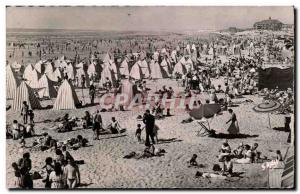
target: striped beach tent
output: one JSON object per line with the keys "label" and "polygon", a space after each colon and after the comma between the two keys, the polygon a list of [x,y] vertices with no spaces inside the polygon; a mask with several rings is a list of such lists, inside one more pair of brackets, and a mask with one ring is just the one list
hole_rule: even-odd
{"label": "striped beach tent", "polygon": [[149,68],[149,67],[146,60],[145,59],[141,61],[140,66],[143,74],[143,78],[149,78],[150,77]]}
{"label": "striped beach tent", "polygon": [[142,71],[140,67],[138,62],[141,62],[139,61],[135,63],[132,67],[130,71],[130,77],[135,79],[138,80],[142,79]]}
{"label": "striped beach tent", "polygon": [[58,68],[56,68],[55,71],[48,75],[48,77],[51,81],[58,82],[58,78],[61,78],[62,80],[63,75],[62,71]]}
{"label": "striped beach tent", "polygon": [[29,81],[30,79],[31,81],[31,75],[34,68],[32,65],[33,64],[28,64],[25,69],[23,75],[23,77],[24,79]]}
{"label": "striped beach tent", "polygon": [[114,77],[114,72],[111,70],[109,66],[105,66],[102,71],[101,74],[100,82],[99,83],[101,87],[103,87],[106,81],[106,77],[107,78],[112,82],[113,85],[116,81],[115,76]]}
{"label": "striped beach tent", "polygon": [[126,57],[121,64],[119,70],[120,70],[120,74],[125,76],[126,77],[130,76],[129,75],[128,60],[128,58]]}
{"label": "striped beach tent", "polygon": [[176,73],[181,75],[181,76],[186,74],[186,69],[185,68],[180,61],[174,66],[173,75],[174,77]]}
{"label": "striped beach tent", "polygon": [[75,109],[76,109],[76,107],[79,103],[79,101],[76,93],[73,86],[72,85],[68,80],[64,80],[60,87],[58,91],[57,97],[53,106],[53,109],[56,110]]}
{"label": "striped beach tent", "polygon": [[7,65],[6,68],[6,97],[9,98],[13,98],[13,97],[16,92],[17,88],[19,85],[20,84],[19,81],[16,76],[10,65]]}
{"label": "striped beach tent", "polygon": [[49,79],[47,75],[44,74],[39,80],[39,86],[40,90],[38,92],[40,98],[46,97],[49,98],[55,98],[57,96],[57,92],[54,86],[55,84],[54,82]]}
{"label": "striped beach tent", "polygon": [[27,80],[27,84],[32,88],[39,88],[39,80],[41,76],[41,74],[35,69],[34,69],[31,71],[30,78],[31,79]]}
{"label": "striped beach tent", "polygon": [[161,66],[163,71],[164,71],[164,75],[165,73],[167,77],[171,77],[170,76],[169,66],[168,63],[166,59],[163,59],[160,65]]}
{"label": "striped beach tent", "polygon": [[295,160],[294,162],[295,157],[294,153],[294,149],[290,148],[288,152],[284,163],[285,163],[283,171],[281,178],[281,188],[294,188],[295,186],[295,166]]}
{"label": "striped beach tent", "polygon": [[37,97],[36,97],[33,89],[28,86],[25,82],[26,81],[22,81],[17,90],[13,98],[12,106],[12,110],[21,110],[23,102],[26,101],[30,109],[38,109],[42,108],[40,102]]}
{"label": "striped beach tent", "polygon": [[88,67],[87,73],[89,77],[90,78],[95,76],[96,74],[96,66],[93,61]]}
{"label": "striped beach tent", "polygon": [[157,61],[152,60],[150,64],[150,74],[152,79],[162,79],[163,77],[163,76],[162,72],[161,67]]}
{"label": "striped beach tent", "polygon": [[44,61],[41,60],[37,62],[34,66],[34,67],[39,73],[43,74],[45,70],[45,66]]}
{"label": "striped beach tent", "polygon": [[81,86],[82,76],[86,77],[85,78],[85,87],[89,87],[90,86],[90,82],[89,77],[86,71],[85,72],[83,68],[78,68],[80,69],[77,69],[76,73],[76,77],[78,77],[78,81],[80,84],[80,88]]}
{"label": "striped beach tent", "polygon": [[48,75],[48,76],[53,73],[54,69],[53,64],[50,62],[46,62],[45,65],[45,69],[44,74]]}

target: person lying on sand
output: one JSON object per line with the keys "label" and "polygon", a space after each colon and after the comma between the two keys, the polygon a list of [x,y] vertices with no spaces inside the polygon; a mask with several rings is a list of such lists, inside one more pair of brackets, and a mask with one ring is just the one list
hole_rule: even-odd
{"label": "person lying on sand", "polygon": [[32,145],[32,148],[38,148],[38,150],[44,151],[49,149],[52,148],[56,149],[57,147],[57,140],[53,139],[52,138],[48,133],[44,133],[43,135],[44,136],[35,140],[34,141]]}
{"label": "person lying on sand", "polygon": [[66,144],[68,147],[73,149],[76,150],[82,147],[86,147],[88,143],[88,141],[85,137],[84,139],[81,135],[79,135],[75,138],[72,138],[67,140]]}
{"label": "person lying on sand", "polygon": [[210,172],[212,173],[208,172],[201,172],[197,171],[195,177],[198,178],[198,177],[209,178],[225,179],[228,177],[226,176],[221,173],[215,172]]}
{"label": "person lying on sand", "polygon": [[148,158],[156,156],[162,156],[167,152],[163,149],[156,149],[153,144],[149,146],[146,146],[146,147],[142,153],[131,152],[130,154],[124,156],[123,158],[127,159],[136,158],[134,159]]}

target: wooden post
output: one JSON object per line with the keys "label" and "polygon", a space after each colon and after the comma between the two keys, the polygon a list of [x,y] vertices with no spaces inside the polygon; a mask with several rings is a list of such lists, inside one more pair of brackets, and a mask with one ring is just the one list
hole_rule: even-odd
{"label": "wooden post", "polygon": [[270,114],[268,112],[268,118],[269,128],[272,129],[271,126],[270,118]]}

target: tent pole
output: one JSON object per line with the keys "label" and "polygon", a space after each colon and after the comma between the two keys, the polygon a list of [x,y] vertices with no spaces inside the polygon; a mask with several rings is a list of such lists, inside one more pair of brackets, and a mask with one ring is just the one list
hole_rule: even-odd
{"label": "tent pole", "polygon": [[268,112],[268,116],[269,128],[271,129],[270,114]]}

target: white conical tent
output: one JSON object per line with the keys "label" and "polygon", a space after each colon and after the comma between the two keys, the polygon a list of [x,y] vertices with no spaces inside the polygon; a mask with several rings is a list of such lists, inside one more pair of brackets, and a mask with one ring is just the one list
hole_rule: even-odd
{"label": "white conical tent", "polygon": [[63,73],[67,73],[68,77],[68,79],[69,79],[73,80],[75,77],[75,73],[76,75],[75,69],[70,62],[66,67],[65,70],[67,70]]}
{"label": "white conical tent", "polygon": [[152,79],[159,79],[163,78],[163,77],[160,65],[159,64],[157,61],[152,60],[150,64],[150,74]]}
{"label": "white conical tent", "polygon": [[129,75],[129,71],[127,58],[125,58],[123,62],[121,64],[119,70],[120,70],[120,74],[125,76],[128,77]]}
{"label": "white conical tent", "polygon": [[117,67],[113,60],[109,60],[111,61],[104,63],[104,66],[109,66],[109,67],[113,73],[114,75],[114,79],[116,79],[117,81],[118,77],[118,72]]}
{"label": "white conical tent", "polygon": [[83,75],[85,78],[85,87],[89,87],[90,86],[90,82],[88,74],[85,72],[83,68],[78,68],[80,69],[77,69],[76,73],[76,77],[78,77],[78,81],[81,85],[82,77]]}
{"label": "white conical tent", "polygon": [[63,76],[63,74],[59,68],[56,68],[55,71],[48,75],[48,77],[51,81],[58,82],[58,76],[61,80]]}
{"label": "white conical tent", "polygon": [[48,75],[48,76],[52,74],[54,70],[53,66],[51,62],[46,62],[45,65],[45,69],[44,74]]}
{"label": "white conical tent", "polygon": [[64,81],[61,85],[58,91],[57,97],[53,106],[53,110],[57,110],[76,109],[76,107],[79,103],[79,101],[76,93],[72,85],[68,80],[64,80]]}
{"label": "white conical tent", "polygon": [[149,67],[146,60],[145,59],[141,61],[140,66],[142,71],[143,77],[144,78],[149,78],[150,77],[149,68]]}
{"label": "white conical tent", "polygon": [[112,82],[113,85],[115,82],[115,78],[114,74],[110,68],[109,66],[104,66],[104,67],[101,73],[101,78],[99,83],[101,87],[102,86],[103,87],[106,81],[106,77],[107,78]]}
{"label": "white conical tent", "polygon": [[111,59],[109,53],[106,53],[103,59],[104,64],[105,63],[109,63]]}
{"label": "white conical tent", "polygon": [[31,64],[28,64],[25,69],[23,74],[23,78],[26,80],[30,81],[31,79],[31,75],[34,68],[33,67]]}
{"label": "white conical tent", "polygon": [[169,67],[167,62],[166,59],[163,59],[160,66],[162,67],[162,69],[168,78],[169,77],[170,77]]}
{"label": "white conical tent", "polygon": [[30,80],[26,81],[27,84],[32,88],[39,88],[39,78],[41,77],[40,73],[38,73],[36,69],[33,69],[31,72]]}
{"label": "white conical tent", "polygon": [[57,92],[54,86],[54,82],[49,79],[47,75],[44,74],[40,79],[39,82],[39,86],[40,90],[38,92],[39,97],[41,98],[45,97],[50,98],[56,98],[57,94]]}
{"label": "white conical tent", "polygon": [[185,67],[187,70],[187,71],[192,70],[194,70],[193,66],[193,62],[192,62],[191,58],[188,58],[188,60],[186,60]]}
{"label": "white conical tent", "polygon": [[176,73],[180,74],[181,75],[185,75],[186,74],[186,70],[184,66],[179,62],[174,66],[173,75],[174,77]]}
{"label": "white conical tent", "polygon": [[6,68],[6,98],[13,98],[16,92],[18,85],[20,84],[18,79],[17,78],[10,65],[7,65]]}
{"label": "white conical tent", "polygon": [[142,72],[140,67],[137,61],[132,67],[130,71],[130,77],[135,79],[137,80],[142,79]]}
{"label": "white conical tent", "polygon": [[11,65],[12,68],[16,69],[20,69],[22,65],[18,63],[15,61],[11,64]]}
{"label": "white conical tent", "polygon": [[35,69],[41,74],[43,74],[45,70],[45,66],[44,61],[41,60],[37,62],[34,66]]}
{"label": "white conical tent", "polygon": [[88,67],[87,73],[89,77],[90,78],[96,76],[96,67],[93,61]]}
{"label": "white conical tent", "polygon": [[22,106],[24,101],[26,101],[30,109],[38,109],[42,108],[40,102],[34,93],[34,90],[27,85],[24,81],[22,81],[15,94],[13,98],[12,106],[12,110],[21,110]]}
{"label": "white conical tent", "polygon": [[81,61],[78,65],[77,63],[76,66],[77,69],[85,67],[84,66],[84,65]]}

